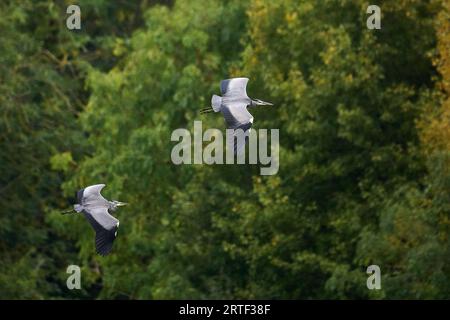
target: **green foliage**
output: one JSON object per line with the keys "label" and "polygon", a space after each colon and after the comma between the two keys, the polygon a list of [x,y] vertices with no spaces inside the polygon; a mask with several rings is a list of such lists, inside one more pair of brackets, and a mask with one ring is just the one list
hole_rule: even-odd
{"label": "green foliage", "polygon": [[73,50],[77,46],[69,40],[64,39],[64,31],[57,32],[58,29],[46,29],[46,23],[54,22],[57,14],[50,3],[33,4],[29,1],[23,1],[20,6],[7,2],[0,5],[1,16],[0,23],[1,32],[0,39],[0,106],[2,113],[0,121],[0,141],[2,148],[0,155],[0,193],[2,201],[0,223],[0,251],[2,255],[0,266],[2,276],[0,298],[42,298],[49,294],[59,295],[58,284],[48,284],[46,280],[52,278],[52,273],[57,272],[56,265],[61,262],[62,253],[54,252],[48,244],[53,244],[64,252],[71,247],[71,243],[65,244],[56,237],[45,221],[44,213],[47,207],[63,205],[64,200],[60,193],[61,175],[51,170],[49,160],[52,155],[65,150],[79,151],[82,133],[77,133],[74,114],[81,108],[82,103],[77,100],[76,93],[80,91],[81,82],[77,81],[73,74],[69,63],[65,65],[58,58],[62,52],[60,46],[51,43],[60,41],[66,44],[64,50]]}
{"label": "green foliage", "polygon": [[[4,174],[0,181],[4,214],[0,219],[0,252],[5,255],[0,264],[0,298],[102,298],[163,299],[206,298],[345,299],[448,298],[450,293],[449,264],[449,189],[448,151],[424,153],[427,136],[417,123],[432,106],[443,100],[434,81],[438,76],[432,57],[435,49],[446,45],[436,43],[435,21],[440,9],[440,1],[398,1],[383,5],[382,30],[366,30],[366,2],[361,0],[300,1],[296,0],[208,1],[193,0],[168,3],[137,1],[131,4],[106,1],[82,1],[80,5],[85,16],[82,32],[67,32],[60,17],[65,7],[46,1],[15,6],[2,3],[0,61],[0,103],[2,109],[0,166]],[[180,127],[192,130],[193,120],[203,120],[203,127],[224,128],[220,116],[199,117],[199,109],[209,104],[211,94],[219,92],[219,80],[234,76],[249,76],[248,95],[276,103],[276,107],[253,110],[256,128],[280,128],[280,172],[274,176],[260,176],[256,165],[173,165],[170,160],[172,131]],[[63,216],[58,213],[70,205],[69,197],[80,187],[105,182],[104,197],[131,203],[114,214],[122,221],[111,256],[95,256],[93,234],[82,215]],[[70,263],[82,266],[82,291],[73,293],[65,289],[65,269]],[[381,267],[383,289],[371,291],[366,288],[366,268],[373,263]]]}
{"label": "green foliage", "polygon": [[[2,278],[0,282],[0,298],[31,298],[58,297],[67,294],[64,277],[57,280],[57,275],[76,254],[74,245],[61,234],[57,235],[47,223],[45,212],[52,208],[69,206],[61,192],[62,174],[54,170],[66,170],[86,152],[85,134],[79,130],[77,122],[78,113],[85,105],[88,93],[83,87],[87,62],[96,61],[87,54],[80,58],[87,46],[102,51],[101,44],[89,45],[90,37],[84,33],[71,33],[65,26],[65,4],[51,1],[22,1],[18,4],[7,1],[0,4],[0,29],[0,106],[2,113],[0,120],[0,141],[2,148],[0,152],[0,194],[2,201],[0,221],[0,250],[2,257],[0,264]],[[93,14],[91,21],[96,19]]]}

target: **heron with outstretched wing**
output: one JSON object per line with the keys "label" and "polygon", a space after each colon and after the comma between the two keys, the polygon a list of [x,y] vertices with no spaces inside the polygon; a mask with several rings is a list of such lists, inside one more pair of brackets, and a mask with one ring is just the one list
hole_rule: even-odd
{"label": "heron with outstretched wing", "polygon": [[236,130],[242,130],[246,140],[238,140],[238,144],[233,141],[234,153],[235,155],[241,152],[247,141],[253,122],[253,117],[247,109],[248,108],[265,105],[272,105],[274,104],[257,99],[249,98],[246,91],[246,87],[249,80],[248,78],[232,78],[221,81],[221,92],[222,96],[212,95],[211,107],[204,108],[200,112],[201,114],[213,112],[220,112],[223,114],[227,128],[235,130],[234,136],[236,136]]}
{"label": "heron with outstretched wing", "polygon": [[[72,212],[83,213],[95,231],[96,234],[95,239],[96,250],[98,254],[104,256],[110,253],[114,241],[117,236],[117,232],[119,225],[119,220],[112,216],[109,212],[114,212],[118,207],[126,205],[125,203],[114,200],[110,201],[103,197],[100,192],[105,186],[105,184],[99,184],[95,185],[92,185],[80,190],[76,194],[77,202],[74,206],[74,210],[69,211]],[[63,213],[70,213],[67,211]]]}

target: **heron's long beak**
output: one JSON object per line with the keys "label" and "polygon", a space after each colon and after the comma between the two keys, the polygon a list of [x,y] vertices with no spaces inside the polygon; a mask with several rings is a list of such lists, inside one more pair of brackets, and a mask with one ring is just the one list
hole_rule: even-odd
{"label": "heron's long beak", "polygon": [[272,106],[275,105],[269,102],[261,101],[261,105],[265,105]]}
{"label": "heron's long beak", "polygon": [[129,205],[127,204],[129,203],[119,202],[118,202],[117,205],[118,207],[123,206]]}

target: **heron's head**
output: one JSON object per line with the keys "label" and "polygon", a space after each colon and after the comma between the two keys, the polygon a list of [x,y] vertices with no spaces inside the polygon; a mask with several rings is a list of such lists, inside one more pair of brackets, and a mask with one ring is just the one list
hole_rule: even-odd
{"label": "heron's head", "polygon": [[273,106],[273,104],[268,102],[263,101],[259,99],[253,99],[252,102],[252,106],[256,106],[265,105]]}
{"label": "heron's head", "polygon": [[122,202],[115,200],[113,200],[112,203],[112,209],[115,209],[119,207],[127,205],[127,203]]}

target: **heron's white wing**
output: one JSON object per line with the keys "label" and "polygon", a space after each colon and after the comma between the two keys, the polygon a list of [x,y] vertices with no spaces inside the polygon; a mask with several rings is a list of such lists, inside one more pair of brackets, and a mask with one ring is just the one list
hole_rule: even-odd
{"label": "heron's white wing", "polygon": [[[244,149],[245,151],[245,145],[248,143],[249,139],[249,135],[251,130],[253,119],[253,117],[250,122],[239,127],[235,129],[233,140],[233,145],[234,155],[240,154]],[[243,131],[243,135],[244,139],[240,138],[238,138],[238,130],[240,129]]]}
{"label": "heron's white wing", "polygon": [[248,112],[247,108],[247,104],[244,102],[233,102],[229,103],[226,103],[222,105],[221,111],[225,119],[226,124],[228,129],[236,129],[253,121],[253,116]]}
{"label": "heron's white wing", "polygon": [[223,80],[221,82],[221,90],[222,96],[234,96],[238,98],[248,98],[246,90],[246,87],[249,80],[248,78],[233,78],[229,79]]}
{"label": "heron's white wing", "polygon": [[95,241],[96,245],[96,250],[98,254],[103,255],[107,255],[111,251],[113,242],[117,236],[117,232],[119,225],[119,220],[109,214],[107,207],[95,207],[93,208],[85,208],[83,211],[84,216],[85,216],[95,231],[96,235]]}
{"label": "heron's white wing", "polygon": [[86,206],[90,206],[104,204],[107,200],[102,196],[100,192],[105,186],[105,184],[98,184],[96,185],[92,185],[78,191],[77,193],[77,197],[78,203],[83,205]]}
{"label": "heron's white wing", "polygon": [[[224,116],[226,124],[228,129],[234,129],[235,131],[233,135],[233,145],[228,146],[233,149],[235,155],[241,152],[241,151],[245,146],[249,139],[249,135],[253,122],[253,116],[248,112],[247,108],[247,104],[244,102],[235,102],[233,103],[228,103],[222,107],[221,111]],[[239,134],[239,130],[243,130],[244,139],[238,138]]]}

